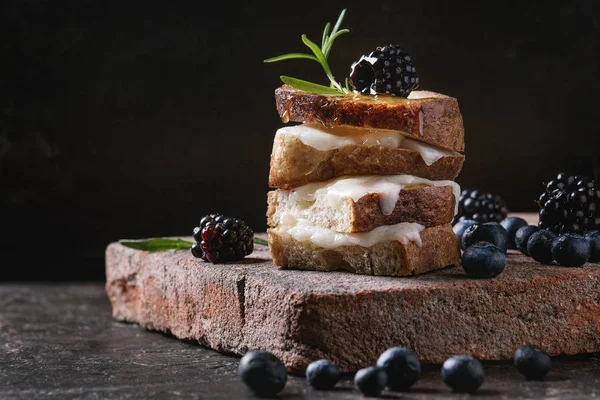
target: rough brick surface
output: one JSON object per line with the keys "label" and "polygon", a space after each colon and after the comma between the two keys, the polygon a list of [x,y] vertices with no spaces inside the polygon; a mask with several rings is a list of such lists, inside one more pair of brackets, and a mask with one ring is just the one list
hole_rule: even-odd
{"label": "rough brick surface", "polygon": [[281,357],[291,372],[301,373],[311,361],[321,358],[331,359],[345,371],[352,371],[374,363],[381,352],[391,346],[406,346],[415,350],[423,362],[440,363],[453,354],[471,354],[482,359],[509,359],[520,344],[533,343],[542,346],[551,355],[600,351],[600,265],[588,264],[582,268],[542,266],[519,254],[511,253],[505,272],[494,280],[471,280],[458,267],[411,278],[395,278],[364,276],[346,273],[280,270],[272,266],[266,247],[259,246],[251,258],[234,265],[214,265],[201,262],[186,251],[149,254],[111,243],[106,252],[107,292],[113,307],[113,318],[140,324],[148,329],[171,333],[178,338],[193,340],[219,351],[241,354],[256,348],[266,349]]}

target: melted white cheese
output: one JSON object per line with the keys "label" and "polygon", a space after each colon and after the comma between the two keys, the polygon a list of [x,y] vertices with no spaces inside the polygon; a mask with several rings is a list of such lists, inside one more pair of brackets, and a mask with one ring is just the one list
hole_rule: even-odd
{"label": "melted white cheese", "polygon": [[302,242],[310,242],[317,246],[329,249],[336,248],[342,246],[350,246],[357,245],[363,247],[370,247],[380,242],[393,241],[398,241],[406,245],[409,241],[416,243],[420,248],[422,244],[420,233],[424,228],[424,226],[416,223],[403,223],[386,226],[381,226],[371,231],[362,233],[341,233],[328,229],[316,226],[309,221],[304,219],[296,219],[292,217],[284,217],[281,224],[275,229],[282,233],[287,233],[296,240]]}
{"label": "melted white cheese", "polygon": [[400,147],[406,149],[418,152],[420,153],[421,157],[427,166],[430,166],[436,162],[443,157],[448,156],[452,156],[459,155],[459,153],[449,150],[440,148],[433,145],[411,139],[405,138]]}
{"label": "melted white cheese", "polygon": [[459,155],[459,153],[410,139],[404,136],[401,131],[366,128],[360,128],[348,126],[339,126],[332,128],[328,128],[313,124],[301,124],[303,125],[287,126],[282,128],[277,131],[277,135],[297,138],[305,144],[320,151],[329,151],[351,145],[380,146],[394,148],[402,148],[414,151],[419,152],[425,163],[429,166],[445,156]]}
{"label": "melted white cheese", "polygon": [[328,151],[351,145],[381,146],[388,147],[399,147],[404,138],[398,131],[371,129],[367,129],[345,126],[341,126],[333,128],[326,128],[322,126],[307,124],[283,127],[277,131],[277,135],[297,138],[305,144],[314,148],[320,151]]}
{"label": "melted white cheese", "polygon": [[356,202],[365,195],[372,193],[376,193],[380,194],[380,209],[384,215],[390,215],[393,211],[399,198],[400,191],[405,187],[410,185],[447,186],[451,186],[455,197],[455,215],[457,211],[458,199],[460,192],[460,186],[455,182],[448,180],[443,180],[435,181],[411,175],[376,176],[341,177],[330,181],[313,183],[304,185],[292,190],[290,200],[295,201],[301,200],[308,201],[313,201],[318,197],[325,196],[329,205],[335,209],[339,206],[343,198],[350,198]]}

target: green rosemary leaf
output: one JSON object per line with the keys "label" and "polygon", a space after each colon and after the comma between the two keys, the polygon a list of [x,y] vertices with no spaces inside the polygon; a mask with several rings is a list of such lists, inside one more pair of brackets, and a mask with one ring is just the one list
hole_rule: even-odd
{"label": "green rosemary leaf", "polygon": [[345,33],[349,33],[350,32],[349,29],[343,29],[330,36],[329,41],[329,47],[331,47],[331,45],[335,39]]}
{"label": "green rosemary leaf", "polygon": [[345,80],[345,88],[348,92],[348,93],[350,92],[349,83],[348,77],[346,77]]}
{"label": "green rosemary leaf", "polygon": [[331,36],[326,44],[324,49],[323,52],[326,59],[327,59],[332,47],[334,41],[340,36],[345,33],[351,32],[347,29],[342,29]]}
{"label": "green rosemary leaf", "polygon": [[193,243],[180,239],[158,238],[154,238],[152,239],[130,240],[120,240],[119,243],[127,247],[150,252],[157,252],[169,250],[177,250],[190,249]]}
{"label": "green rosemary leaf", "polygon": [[322,65],[325,70],[326,73],[331,73],[327,64],[326,58],[320,48],[313,42],[309,39],[308,39],[306,35],[302,35],[302,40],[305,45],[311,49],[318,60]]}
{"label": "green rosemary leaf", "polygon": [[325,86],[294,78],[282,76],[282,81],[294,87],[316,93],[328,95],[344,95],[350,93],[348,86],[344,87],[337,81],[333,75],[327,59],[331,51],[333,42],[340,36],[350,31],[346,29],[339,30],[341,24],[346,12],[345,8],[340,14],[334,26],[333,30],[331,30],[331,23],[327,22],[322,35],[321,47],[308,39],[306,35],[302,35],[302,42],[312,51],[313,55],[302,53],[294,53],[286,54],[264,60],[265,63],[268,63],[297,58],[311,59],[320,63],[330,82],[330,87]]}
{"label": "green rosemary leaf", "polygon": [[337,33],[340,26],[345,16],[346,10],[347,9],[343,9],[339,16],[337,21],[331,33],[331,36],[335,35]]}
{"label": "green rosemary leaf", "polygon": [[319,62],[319,60],[314,56],[309,54],[299,53],[288,53],[290,54],[286,54],[266,59],[263,61],[266,63],[276,62],[291,59],[308,59],[313,60],[317,62]]}
{"label": "green rosemary leaf", "polygon": [[303,90],[308,92],[320,94],[333,96],[338,95],[344,95],[344,93],[336,89],[295,78],[286,76],[280,76],[281,80],[285,83],[295,88]]}
{"label": "green rosemary leaf", "polygon": [[340,92],[342,92],[342,90],[338,83],[336,82],[334,77],[329,66],[326,58],[319,47],[315,43],[308,39],[306,35],[302,35],[302,40],[305,45],[311,49],[321,64],[324,70],[332,85]]}
{"label": "green rosemary leaf", "polygon": [[[124,239],[119,241],[121,245],[131,248],[151,252],[160,252],[170,250],[189,250],[194,243],[181,239],[159,238],[153,238],[151,239],[130,240]],[[268,245],[268,241],[254,236],[253,240],[255,244],[264,245]]]}
{"label": "green rosemary leaf", "polygon": [[329,37],[329,32],[331,27],[331,23],[328,22],[325,27],[323,33],[322,38],[322,42],[321,49],[323,49],[328,41]]}
{"label": "green rosemary leaf", "polygon": [[253,240],[255,244],[264,245],[264,246],[268,246],[268,242],[265,240],[260,238],[254,237]]}

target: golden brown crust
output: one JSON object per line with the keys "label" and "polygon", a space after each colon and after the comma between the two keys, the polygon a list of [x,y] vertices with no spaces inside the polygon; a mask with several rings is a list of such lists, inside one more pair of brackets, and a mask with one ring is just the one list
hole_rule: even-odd
{"label": "golden brown crust", "polygon": [[268,204],[267,217],[269,226],[274,228],[278,225],[282,214],[290,215],[298,219],[308,219],[318,226],[340,232],[350,233],[361,232],[367,232],[384,225],[392,225],[404,222],[414,222],[429,227],[450,223],[454,215],[456,201],[451,186],[438,187],[419,185],[412,187],[407,187],[399,192],[399,198],[394,209],[390,215],[384,215],[380,207],[381,193],[371,193],[364,196],[355,202],[351,199],[347,199],[338,210],[327,208],[327,201],[324,208],[321,202],[320,207],[314,206],[300,209],[287,202],[290,192],[286,191],[272,191],[268,193]]}
{"label": "golden brown crust", "polygon": [[420,274],[439,269],[450,265],[459,266],[461,262],[460,251],[456,237],[450,224],[425,229],[421,233],[422,247],[413,242],[409,242],[405,245],[397,241],[382,242],[367,248],[359,246],[343,246],[332,249],[321,248],[309,242],[298,242],[290,236],[275,229],[268,229],[268,239],[272,258],[275,265],[284,268],[327,271],[344,270],[361,274],[396,276],[407,276]]}
{"label": "golden brown crust", "polygon": [[428,167],[418,152],[406,149],[377,146],[350,145],[328,151],[320,151],[303,143],[300,139],[276,135],[270,165],[269,186],[273,188],[290,189],[309,183],[318,182],[349,175],[388,175],[409,174],[433,180],[454,180],[461,170],[464,162],[464,155],[445,156]]}
{"label": "golden brown crust", "polygon": [[325,126],[345,125],[402,131],[408,137],[460,152],[464,151],[464,126],[457,99],[432,92],[414,91],[409,99],[386,95],[375,96],[356,94],[341,96],[326,96],[307,92],[284,85],[274,91],[278,113],[284,123],[291,121],[313,123],[320,123]]}
{"label": "golden brown crust", "polygon": [[368,232],[380,226],[397,224],[403,222],[414,222],[429,227],[450,223],[453,219],[455,208],[455,200],[452,189],[450,186],[441,187],[424,186],[419,188],[410,189],[406,188],[399,193],[399,199],[391,215],[384,215],[380,209],[381,193],[373,193],[365,195],[352,205],[353,225],[352,232]]}

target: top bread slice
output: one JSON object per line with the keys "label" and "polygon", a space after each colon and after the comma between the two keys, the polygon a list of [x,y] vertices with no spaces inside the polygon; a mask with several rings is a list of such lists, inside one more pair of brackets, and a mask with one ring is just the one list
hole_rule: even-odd
{"label": "top bread slice", "polygon": [[320,123],[327,127],[341,125],[401,131],[405,136],[444,148],[460,152],[464,152],[464,129],[462,116],[455,98],[429,91],[413,91],[408,98],[386,95],[373,95],[352,94],[341,96],[327,96],[296,89],[288,85],[284,85],[274,91],[278,113],[284,123],[291,121],[297,122]]}

